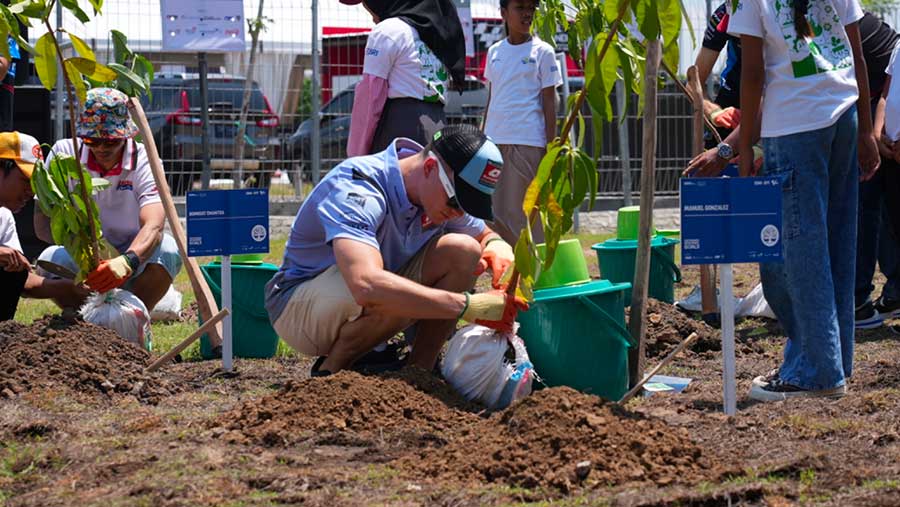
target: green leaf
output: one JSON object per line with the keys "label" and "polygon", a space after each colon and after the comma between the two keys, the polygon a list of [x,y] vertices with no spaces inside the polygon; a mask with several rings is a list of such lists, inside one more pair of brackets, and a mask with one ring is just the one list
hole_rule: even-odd
{"label": "green leaf", "polygon": [[71,62],[78,71],[90,79],[99,82],[106,83],[116,79],[118,75],[115,71],[105,65],[86,58],[72,57],[65,61]]}
{"label": "green leaf", "polygon": [[25,39],[21,35],[17,35],[14,37],[20,49],[23,49],[33,56],[37,56],[37,50]]}
{"label": "green leaf", "polygon": [[673,44],[677,44],[682,24],[682,12],[679,0],[657,0],[658,10],[658,18],[664,47]]}
{"label": "green leaf", "polygon": [[662,59],[673,71],[678,69],[680,52],[677,42],[675,42],[663,48]]}
{"label": "green leaf", "polygon": [[657,0],[636,0],[632,3],[632,7],[637,20],[639,28],[643,36],[647,39],[657,39],[660,34],[660,23],[658,15],[659,9],[658,10]]}
{"label": "green leaf", "polygon": [[57,54],[53,34],[48,32],[39,38],[35,46],[36,54],[34,60],[35,68],[42,84],[46,89],[51,90],[56,86],[57,74]]}
{"label": "green leaf", "polygon": [[78,4],[77,0],[59,0],[60,4],[75,15],[77,19],[83,23],[86,23],[90,21],[90,17],[82,10]]}
{"label": "green leaf", "polygon": [[127,37],[121,32],[117,30],[111,30],[111,37],[113,42],[115,63],[124,65],[128,59],[133,55],[127,45]]}
{"label": "green leaf", "polygon": [[[632,0],[626,0],[610,1],[608,0],[603,4],[604,14],[610,26],[617,19],[619,10],[624,4],[629,4]],[[622,21],[624,23],[630,22],[631,16],[626,11],[626,14]]]}
{"label": "green leaf", "polygon": [[133,90],[138,90],[145,93],[147,90],[145,82],[141,77],[137,75],[132,71],[123,65],[116,63],[111,63],[107,66],[117,73],[120,81],[123,81],[132,92],[127,94],[132,96],[136,95]]}
{"label": "green leaf", "polygon": [[535,274],[535,259],[532,255],[529,245],[529,240],[530,234],[527,227],[520,236],[514,248],[515,258],[515,265],[520,274],[520,277],[527,277],[534,278]]}
{"label": "green leaf", "polygon": [[71,59],[64,61],[67,76],[75,90],[76,95],[80,103],[85,103],[87,88],[81,73],[72,62]]}
{"label": "green leaf", "polygon": [[95,15],[97,14],[101,14],[103,4],[103,0],[89,0],[89,1],[92,6],[94,10]]}
{"label": "green leaf", "polygon": [[29,18],[42,19],[47,6],[45,0],[22,0],[9,6],[9,11],[12,13]]}
{"label": "green leaf", "polygon": [[66,223],[65,220],[65,213],[54,213],[50,220],[51,226],[51,234],[55,244],[62,245],[66,245],[70,243],[68,236]]}
{"label": "green leaf", "polygon": [[107,179],[96,177],[91,178],[91,182],[93,189],[94,193],[102,191],[110,187],[110,183]]}
{"label": "green leaf", "polygon": [[536,203],[537,203],[539,194],[550,177],[550,174],[561,147],[552,143],[550,148],[540,162],[537,173],[526,191],[525,197],[523,201],[523,211],[526,217],[529,216]]}
{"label": "green leaf", "polygon": [[91,61],[96,62],[97,59],[95,54],[88,44],[87,44],[81,39],[73,34],[69,33],[70,39],[77,53],[83,58]]}
{"label": "green leaf", "polygon": [[598,188],[598,178],[599,176],[596,165],[593,159],[589,154],[582,150],[576,150],[576,166],[580,167],[587,177],[588,181],[589,199],[589,208],[592,209],[595,201]]}

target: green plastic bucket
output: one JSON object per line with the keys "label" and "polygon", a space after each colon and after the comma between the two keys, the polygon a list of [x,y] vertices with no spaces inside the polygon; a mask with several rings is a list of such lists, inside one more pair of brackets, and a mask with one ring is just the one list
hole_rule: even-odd
{"label": "green plastic bucket", "polygon": [[[266,254],[251,253],[253,254],[236,254],[231,256],[232,261],[232,265],[237,264],[256,264],[258,265],[263,263]],[[221,257],[216,257],[215,260],[216,264],[221,262]]]}
{"label": "green plastic bucket", "polygon": [[[232,265],[232,325],[233,353],[235,357],[254,358],[269,358],[275,355],[279,338],[270,323],[268,314],[264,305],[264,287],[279,269],[275,265],[265,263],[246,265]],[[217,303],[221,308],[221,264],[211,263],[200,267]],[[206,359],[212,359],[212,352],[207,334],[201,337],[201,355]]]}
{"label": "green plastic bucket", "polygon": [[[617,214],[617,226],[616,237],[620,240],[637,240],[639,231],[640,217],[640,206],[626,206],[618,209]],[[653,234],[656,234],[656,230],[653,228]]]}
{"label": "green plastic bucket", "polygon": [[[591,280],[582,248],[578,239],[568,239],[559,242],[553,263],[550,268],[542,272],[535,283],[534,288],[539,289],[581,284]],[[545,253],[545,244],[536,245],[539,255],[543,260]]]}
{"label": "green plastic bucket", "polygon": [[517,334],[525,341],[532,364],[548,386],[567,386],[612,400],[619,400],[627,390],[629,385],[627,349],[635,345],[624,323],[624,292],[632,286],[628,283],[614,284],[606,280],[599,280],[580,285],[534,291],[534,300],[528,311],[519,313],[518,321],[521,325]]}
{"label": "green plastic bucket", "polygon": [[[649,296],[667,303],[674,303],[674,283],[681,281],[681,271],[674,261],[675,246],[679,241],[670,238],[657,236],[651,240],[651,254],[650,275],[648,291]],[[638,241],[634,240],[628,241],[612,239],[592,246],[597,254],[600,268],[601,278],[616,282],[633,282]],[[628,289],[625,295],[626,305],[630,305],[632,290]]]}

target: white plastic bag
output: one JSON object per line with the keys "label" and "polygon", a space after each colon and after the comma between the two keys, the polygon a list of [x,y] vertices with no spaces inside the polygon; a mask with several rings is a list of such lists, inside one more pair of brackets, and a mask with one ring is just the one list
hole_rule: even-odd
{"label": "white plastic bag", "polygon": [[[516,334],[504,335],[484,326],[470,325],[459,330],[451,339],[440,370],[447,382],[469,400],[478,400],[491,409],[503,409],[513,402],[529,395],[532,389],[532,382],[536,375],[530,361],[523,341]],[[514,360],[507,359],[507,352],[510,348],[514,354]]]}
{"label": "white plastic bag", "polygon": [[150,312],[151,320],[155,322],[170,322],[179,320],[183,297],[181,293],[171,284],[169,288],[163,297]]}
{"label": "white plastic bag", "polygon": [[103,294],[92,294],[80,310],[81,314],[85,321],[114,330],[124,339],[146,349],[151,351],[151,328],[149,312],[143,302],[129,291],[121,289],[114,289]]}
{"label": "white plastic bag", "polygon": [[761,284],[757,284],[740,302],[735,311],[736,316],[743,317],[763,317],[771,319],[776,319],[775,315],[764,296],[763,289]]}

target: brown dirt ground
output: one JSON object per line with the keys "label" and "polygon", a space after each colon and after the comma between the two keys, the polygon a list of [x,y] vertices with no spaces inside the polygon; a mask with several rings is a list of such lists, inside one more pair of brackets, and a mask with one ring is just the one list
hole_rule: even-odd
{"label": "brown dirt ground", "polygon": [[[235,374],[223,374],[214,362],[175,363],[153,377],[140,374],[150,356],[80,324],[70,332],[81,339],[55,343],[69,332],[46,336],[53,325],[0,325],[0,380],[13,395],[0,400],[0,506],[203,505],[509,505],[535,502],[540,505],[765,505],[900,506],[900,350],[897,337],[886,328],[858,333],[855,372],[848,397],[838,400],[814,400],[752,405],[745,398],[751,379],[777,365],[783,339],[776,324],[751,318],[738,324],[739,415],[731,420],[721,414],[721,356],[714,332],[661,304],[649,313],[661,318],[650,334],[669,348],[673,338],[697,329],[712,334],[662,372],[694,379],[685,393],[634,399],[624,409],[564,388],[545,389],[506,411],[490,414],[462,400],[428,372],[412,370],[385,377],[364,377],[350,372],[324,379],[307,379],[308,360],[237,360]],[[142,382],[158,395],[153,401],[124,389],[104,390],[102,378],[114,385]],[[736,277],[747,292],[755,283],[755,269],[737,268]],[[695,282],[689,270],[677,291],[684,296]],[[650,366],[665,351],[647,353]]]}

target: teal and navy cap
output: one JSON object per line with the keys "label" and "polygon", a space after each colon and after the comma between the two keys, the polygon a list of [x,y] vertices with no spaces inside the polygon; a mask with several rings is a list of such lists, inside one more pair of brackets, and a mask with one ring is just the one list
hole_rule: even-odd
{"label": "teal and navy cap", "polygon": [[492,195],[501,173],[503,165],[502,155],[496,145],[476,127],[466,124],[459,124],[446,127],[433,134],[432,148],[450,168],[454,175],[454,186],[456,197],[462,208],[467,214],[485,220],[493,220],[492,207]]}

